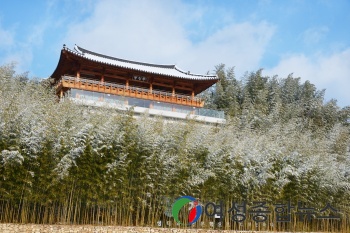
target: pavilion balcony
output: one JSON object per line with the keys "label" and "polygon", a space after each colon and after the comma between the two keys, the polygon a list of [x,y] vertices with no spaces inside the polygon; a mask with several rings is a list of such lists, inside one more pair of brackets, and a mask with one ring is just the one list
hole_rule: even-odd
{"label": "pavilion balcony", "polygon": [[176,104],[200,108],[204,106],[204,102],[200,97],[190,96],[156,90],[152,90],[144,88],[129,86],[118,84],[106,82],[100,82],[100,81],[81,78],[74,77],[64,75],[58,82],[56,86],[56,93],[60,93],[61,90],[69,88],[89,91],[121,96],[128,97],[143,99],[153,101],[163,102],[167,103]]}
{"label": "pavilion balcony", "polygon": [[[162,101],[161,96],[169,96],[171,93],[156,91],[152,91],[153,96],[149,97],[149,91],[145,89],[132,87],[127,88],[122,85],[107,83],[102,83],[97,81],[84,79],[78,79],[75,77],[63,76],[62,78],[56,86],[57,93],[63,92],[63,88],[65,89],[62,101],[68,99],[76,103],[90,106],[114,108],[121,110],[125,110],[132,109],[135,113],[140,114],[147,113],[151,115],[156,115],[174,119],[193,119],[208,123],[217,123],[221,124],[226,122],[224,112],[190,105],[183,105],[184,101],[180,101],[181,104],[174,102],[170,102]],[[175,95],[175,98],[185,98],[187,102],[192,97],[187,96]],[[142,98],[137,96],[134,92],[139,92],[143,95],[148,96],[148,98]],[[200,101],[200,99],[195,97],[196,101]],[[132,88],[133,92],[129,92]]]}

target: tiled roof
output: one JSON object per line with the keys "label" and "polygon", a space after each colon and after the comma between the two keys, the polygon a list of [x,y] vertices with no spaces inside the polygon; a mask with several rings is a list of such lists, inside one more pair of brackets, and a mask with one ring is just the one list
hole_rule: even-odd
{"label": "tiled roof", "polygon": [[215,75],[207,75],[191,74],[193,73],[183,71],[174,65],[161,65],[145,63],[121,59],[104,55],[90,51],[75,45],[74,50],[69,49],[65,45],[63,49],[68,51],[88,60],[97,62],[118,67],[130,69],[149,73],[162,75],[167,76],[180,78],[194,80],[218,80],[218,77]]}

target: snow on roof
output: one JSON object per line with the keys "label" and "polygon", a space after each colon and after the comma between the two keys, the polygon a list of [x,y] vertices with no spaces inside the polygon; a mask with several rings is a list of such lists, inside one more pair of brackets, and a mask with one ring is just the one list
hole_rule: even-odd
{"label": "snow on roof", "polygon": [[75,45],[74,50],[72,50],[64,46],[63,49],[75,54],[88,60],[89,60],[109,65],[141,71],[149,73],[156,74],[193,80],[218,80],[218,77],[215,75],[207,75],[191,74],[193,73],[183,71],[174,65],[161,65],[145,63],[121,59],[100,54],[90,51]]}

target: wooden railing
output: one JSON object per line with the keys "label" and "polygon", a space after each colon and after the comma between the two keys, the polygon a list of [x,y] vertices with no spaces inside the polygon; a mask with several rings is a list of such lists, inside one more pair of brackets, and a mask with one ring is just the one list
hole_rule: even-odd
{"label": "wooden railing", "polygon": [[69,76],[62,76],[56,86],[57,93],[63,87],[67,88],[71,88],[103,93],[124,96],[156,101],[163,102],[178,104],[189,106],[198,107],[204,107],[204,101],[197,97],[193,97],[179,94],[174,94],[167,92],[156,90],[152,90],[138,87],[128,86],[112,83],[86,79]]}

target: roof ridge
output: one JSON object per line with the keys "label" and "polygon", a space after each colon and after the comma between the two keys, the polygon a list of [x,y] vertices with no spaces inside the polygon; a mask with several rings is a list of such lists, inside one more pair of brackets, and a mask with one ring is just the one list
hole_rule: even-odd
{"label": "roof ridge", "polygon": [[182,70],[175,65],[174,68],[176,70],[184,74],[196,76],[209,77],[216,77],[216,75],[212,75],[206,74],[207,75],[203,74],[196,74],[189,72],[191,71],[187,71],[187,72]]}
{"label": "roof ridge", "polygon": [[89,53],[89,54],[105,58],[118,61],[125,62],[133,64],[144,65],[148,66],[164,68],[173,69],[175,68],[175,65],[162,65],[150,63],[140,62],[129,60],[118,58],[102,54],[91,51],[83,48],[77,45],[75,45],[75,48],[78,48],[83,54],[85,53]]}

